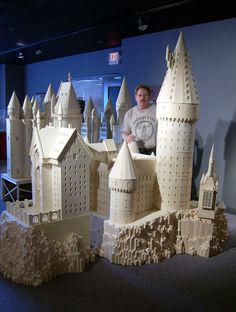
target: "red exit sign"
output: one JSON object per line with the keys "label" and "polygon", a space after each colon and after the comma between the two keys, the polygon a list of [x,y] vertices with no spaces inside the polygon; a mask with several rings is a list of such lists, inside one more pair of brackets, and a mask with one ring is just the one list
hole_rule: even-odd
{"label": "red exit sign", "polygon": [[117,52],[113,52],[109,53],[109,65],[113,65],[120,64],[121,60],[121,55],[120,51],[115,51]]}

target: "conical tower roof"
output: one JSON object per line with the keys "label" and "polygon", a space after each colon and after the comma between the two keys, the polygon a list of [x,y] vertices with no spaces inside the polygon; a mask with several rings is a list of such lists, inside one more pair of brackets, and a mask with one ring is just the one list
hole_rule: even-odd
{"label": "conical tower roof", "polygon": [[110,98],[109,98],[105,107],[104,113],[107,114],[114,114],[113,106]]}
{"label": "conical tower roof", "polygon": [[51,101],[52,95],[55,95],[54,91],[53,91],[51,83],[50,83],[47,90],[45,97],[43,101],[43,103],[46,103]]}
{"label": "conical tower roof", "polygon": [[116,105],[116,111],[119,112],[120,110],[124,110],[126,111],[132,107],[132,104],[129,91],[128,88],[125,77],[124,78],[117,98]]}
{"label": "conical tower roof", "polygon": [[17,96],[15,92],[16,91],[14,91],[11,97],[8,107],[8,113],[9,119],[17,119],[21,118],[22,110]]}
{"label": "conical tower roof", "polygon": [[211,150],[210,156],[209,159],[208,170],[206,174],[207,177],[213,177],[215,181],[217,178],[215,167],[214,151],[214,145],[213,143]]}
{"label": "conical tower roof", "polygon": [[[195,80],[193,76],[192,69],[188,52],[186,46],[183,34],[181,31],[174,52],[170,52],[169,45],[166,52],[167,67],[168,67],[164,81],[157,99],[157,116],[163,113],[162,108],[164,103],[180,105],[189,104],[197,106],[199,105],[199,99],[196,85]],[[189,107],[186,106],[185,117],[189,114],[191,115],[190,118],[198,118],[198,111],[188,111]],[[170,117],[178,117],[176,116],[167,116]],[[195,114],[195,116],[191,116]]]}
{"label": "conical tower roof", "polygon": [[84,111],[84,118],[86,119],[90,117],[91,117],[92,110],[94,109],[94,106],[91,96],[90,96]]}
{"label": "conical tower roof", "polygon": [[38,111],[39,110],[40,110],[39,104],[37,100],[38,99],[35,99],[32,110],[33,111],[33,115],[36,116]]}
{"label": "conical tower roof", "polygon": [[55,107],[55,112],[57,113],[59,106],[59,102],[61,102],[62,109],[63,111],[63,115],[71,115],[76,114],[76,115],[80,114],[80,107],[78,102],[76,96],[74,89],[71,82],[63,82],[60,87],[60,89],[56,106]]}
{"label": "conical tower roof", "polygon": [[21,111],[21,107],[17,96],[15,91],[13,91],[8,107],[8,111],[10,109],[15,109],[19,110],[19,112]]}
{"label": "conical tower roof", "polygon": [[24,113],[24,117],[30,119],[32,118],[32,106],[29,98],[28,95],[26,95],[24,101],[23,106],[22,108]]}
{"label": "conical tower roof", "polygon": [[110,173],[109,178],[127,180],[134,180],[136,179],[136,175],[135,171],[131,154],[126,141],[124,141],[116,160],[112,168]]}

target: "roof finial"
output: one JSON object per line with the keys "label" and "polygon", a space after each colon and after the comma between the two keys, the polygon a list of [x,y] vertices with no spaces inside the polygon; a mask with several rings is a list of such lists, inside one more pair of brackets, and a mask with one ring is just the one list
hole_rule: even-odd
{"label": "roof finial", "polygon": [[71,82],[72,80],[72,76],[70,72],[68,74],[68,82]]}

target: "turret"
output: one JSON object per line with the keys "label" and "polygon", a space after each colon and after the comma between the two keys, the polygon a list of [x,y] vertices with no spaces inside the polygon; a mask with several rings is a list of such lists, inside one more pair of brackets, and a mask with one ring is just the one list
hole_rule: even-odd
{"label": "turret", "polygon": [[117,99],[116,103],[117,121],[117,125],[121,126],[122,123],[124,118],[125,113],[129,110],[132,106],[130,95],[126,81],[125,77],[124,77]]}
{"label": "turret", "polygon": [[44,110],[45,124],[48,125],[52,122],[52,116],[53,112],[52,108],[54,107],[51,102],[52,100],[52,98],[53,94],[55,98],[55,94],[52,88],[52,87],[51,83],[50,83],[47,90],[46,94],[43,101]]}
{"label": "turret", "polygon": [[58,112],[57,116],[58,114],[58,127],[61,128],[62,126],[62,115],[63,115],[61,103],[59,103]]}
{"label": "turret", "polygon": [[128,145],[125,141],[122,146],[115,162],[111,170],[109,177],[109,187],[111,192],[110,201],[110,219],[112,223],[119,224],[125,224],[133,222],[135,219],[135,215],[133,201],[133,193],[135,189],[135,185],[136,175],[131,154],[129,150]]}
{"label": "turret", "polygon": [[67,127],[71,124],[71,127],[76,128],[79,133],[81,130],[82,117],[81,115],[79,103],[78,103],[74,89],[71,82],[70,81],[68,82],[64,82],[60,85],[60,89],[58,93],[58,99],[56,104],[54,108],[55,115],[54,116],[54,125],[57,125],[57,116],[58,112],[59,104],[61,105],[63,114],[62,117],[62,127]]}
{"label": "turret", "polygon": [[39,109],[40,111],[38,100],[36,99],[35,98],[32,110],[33,114],[33,119],[34,127],[36,127],[37,123],[37,114]]}
{"label": "turret", "polygon": [[23,119],[27,120],[31,120],[33,116],[32,115],[32,106],[29,99],[28,95],[25,96],[27,97],[25,97],[22,109],[23,111]]}
{"label": "turret", "polygon": [[161,199],[161,209],[168,210],[178,210],[185,209],[190,207],[190,203],[192,176],[192,168],[193,148],[195,133],[195,122],[197,121],[199,113],[199,100],[190,62],[189,55],[184,40],[183,34],[181,32],[174,52],[171,52],[168,45],[166,54],[167,64],[167,72],[158,97],[156,114],[158,121],[157,148],[157,171],[158,185],[160,189]]}
{"label": "turret", "polygon": [[15,92],[16,91],[14,91],[11,97],[8,107],[8,111],[9,119],[20,119],[21,115],[21,111],[22,111],[18,98]]}
{"label": "turret", "polygon": [[24,165],[24,177],[30,179],[31,177],[30,173],[31,165],[29,154],[32,137],[32,117],[33,119],[32,110],[32,106],[30,102],[29,98],[26,94],[23,105],[23,126],[24,132],[23,130],[24,136],[23,140],[24,142],[24,147],[22,144],[21,151],[23,154],[23,149],[25,150],[23,155]]}
{"label": "turret", "polygon": [[25,128],[24,124],[21,119],[22,115],[22,110],[19,101],[15,92],[13,92],[8,107],[8,112],[9,118],[6,119],[7,155],[7,172],[8,176],[14,179],[23,178],[24,176],[24,168],[25,150],[24,145],[25,147]]}
{"label": "turret", "polygon": [[199,198],[198,205],[199,211],[198,216],[201,218],[214,219],[216,203],[216,198],[218,190],[218,178],[216,174],[215,166],[214,153],[214,146],[213,144],[211,151],[209,159],[208,169],[207,173],[202,176],[200,183]]}
{"label": "turret", "polygon": [[112,129],[110,125],[110,120],[112,115],[114,115],[114,112],[112,104],[111,99],[109,98],[105,108],[104,117],[107,130],[107,138],[112,138]]}
{"label": "turret", "polygon": [[100,121],[97,115],[95,108],[94,108],[91,113],[91,134],[92,142],[90,143],[97,143],[99,139],[99,131]]}
{"label": "turret", "polygon": [[39,108],[36,115],[36,125],[38,130],[39,130],[44,127],[44,122],[42,114]]}

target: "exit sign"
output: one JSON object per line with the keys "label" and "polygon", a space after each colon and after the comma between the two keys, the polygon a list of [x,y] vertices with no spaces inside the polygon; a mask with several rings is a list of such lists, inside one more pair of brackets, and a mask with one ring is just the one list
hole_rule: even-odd
{"label": "exit sign", "polygon": [[117,52],[113,52],[109,53],[109,65],[116,65],[121,63],[121,52],[119,51],[115,51]]}

